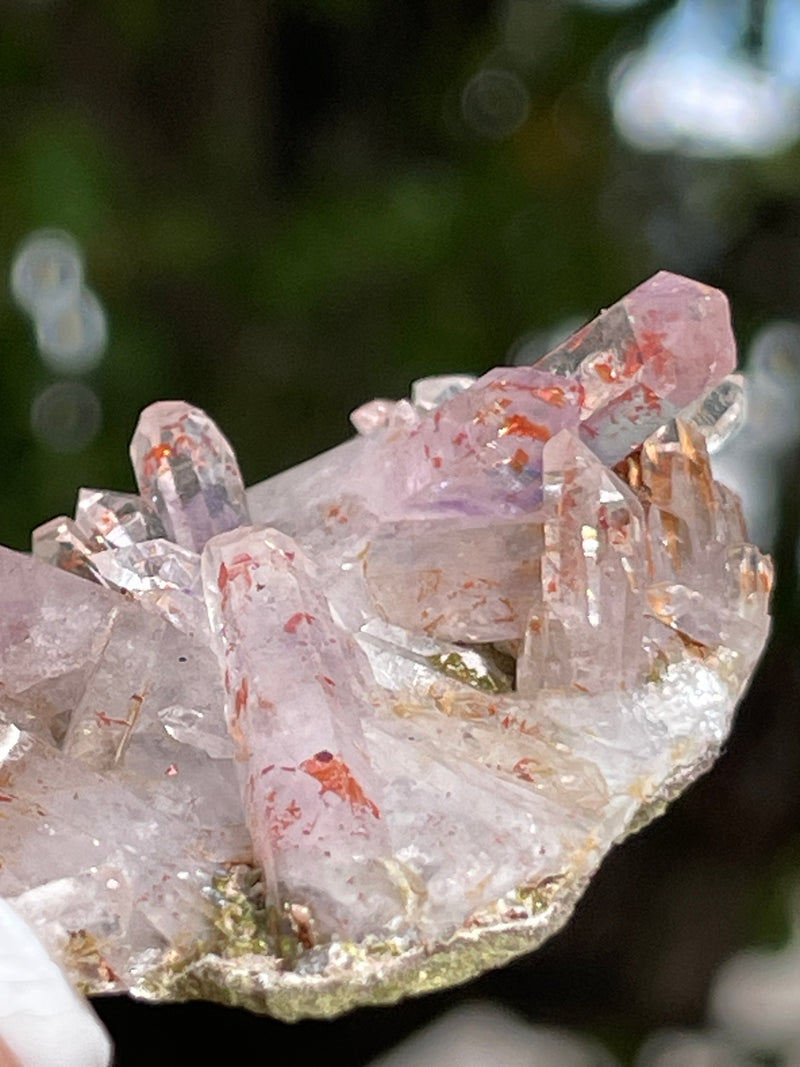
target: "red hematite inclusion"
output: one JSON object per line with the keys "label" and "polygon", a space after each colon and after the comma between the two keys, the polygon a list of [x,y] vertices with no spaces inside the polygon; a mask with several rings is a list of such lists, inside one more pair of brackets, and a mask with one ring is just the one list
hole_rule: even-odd
{"label": "red hematite inclusion", "polygon": [[377,807],[364,793],[362,788],[353,776],[347,764],[324,749],[300,764],[301,769],[319,781],[322,787],[321,795],[329,791],[348,801],[352,808],[367,808],[376,818],[380,818],[380,813]]}
{"label": "red hematite inclusion", "polygon": [[[537,364],[415,382],[410,399],[373,401],[352,415],[359,436],[245,492],[232,447],[206,414],[181,402],[159,402],[143,412],[131,449],[142,496],[82,490],[75,520],[62,516],[34,532],[34,559],[0,549],[0,789],[3,835],[0,887],[76,978],[98,992],[125,989],[152,998],[206,995],[288,1017],[324,1015],[461,980],[533,947],[560,926],[608,848],[710,766],[767,637],[771,565],[747,537],[737,497],[714,479],[706,447],[734,426],[742,395],[726,298],[716,289],[663,271],[633,290]],[[85,933],[98,950],[79,953],[69,930]]]}

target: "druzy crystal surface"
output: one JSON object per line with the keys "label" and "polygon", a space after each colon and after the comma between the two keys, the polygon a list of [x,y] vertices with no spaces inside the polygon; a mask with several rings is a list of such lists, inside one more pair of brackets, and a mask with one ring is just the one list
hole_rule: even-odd
{"label": "druzy crystal surface", "polygon": [[179,402],[153,404],[141,416],[131,450],[140,495],[82,489],[75,518],[58,517],[34,532],[34,556],[0,549],[0,889],[87,991],[122,991],[150,999],[214,998],[282,1016],[326,1015],[459,981],[533,948],[562,925],[607,850],[648,819],[712,763],[767,637],[771,566],[747,538],[737,497],[713,478],[707,445],[719,448],[743,407],[727,304],[720,291],[662,272],[606,311],[539,364],[414,382],[410,400],[369,402],[352,415],[357,437],[245,492],[232,447],[204,412]]}

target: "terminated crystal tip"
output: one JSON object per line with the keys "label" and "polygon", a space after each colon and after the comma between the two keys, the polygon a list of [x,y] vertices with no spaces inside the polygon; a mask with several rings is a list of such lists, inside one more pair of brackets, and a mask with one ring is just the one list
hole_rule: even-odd
{"label": "terminated crystal tip", "polygon": [[634,290],[536,365],[417,382],[409,400],[371,402],[353,414],[358,437],[244,493],[236,459],[225,437],[202,411],[179,402],[154,403],[140,418],[131,451],[142,497],[84,490],[74,522],[61,517],[35,531],[35,559],[0,549],[0,747],[3,848],[0,888],[86,989],[164,999],[205,996],[290,1018],[336,1013],[461,981],[534,947],[561,926],[605,853],[704,771],[719,750],[769,631],[770,560],[749,543],[737,497],[714,479],[707,453],[735,428],[744,406],[726,300],[716,289],[663,271]]}
{"label": "terminated crystal tip", "polygon": [[604,462],[612,464],[624,458],[643,439],[723,380],[736,366],[736,350],[727,298],[720,290],[662,270],[605,311],[537,364],[539,368],[574,377],[582,387],[581,436]]}
{"label": "terminated crystal tip", "polygon": [[141,495],[156,510],[170,539],[185,548],[199,552],[208,539],[216,534],[232,529],[249,521],[243,481],[233,449],[213,421],[202,411],[179,401],[163,401],[152,404],[142,412],[131,445],[131,459]]}

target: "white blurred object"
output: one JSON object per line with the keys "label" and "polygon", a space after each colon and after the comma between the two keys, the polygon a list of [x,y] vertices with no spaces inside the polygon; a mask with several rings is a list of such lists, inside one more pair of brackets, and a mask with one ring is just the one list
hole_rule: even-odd
{"label": "white blurred object", "polygon": [[707,157],[766,156],[787,148],[800,136],[800,81],[796,67],[786,63],[775,43],[791,36],[796,52],[800,25],[787,5],[775,3],[767,9],[766,45],[757,62],[744,55],[740,45],[748,16],[748,6],[741,3],[720,4],[714,0],[680,0],[654,25],[647,48],[626,57],[612,76],[611,95],[615,122],[622,136],[639,149],[677,151],[687,155]]}
{"label": "white blurred object", "polygon": [[792,939],[784,949],[772,952],[748,950],[735,955],[719,969],[711,992],[710,1011],[713,1020],[743,1042],[755,1047],[775,1051],[794,1050],[795,1057],[800,1051],[800,890],[794,894],[794,918]]}
{"label": "white blurred object", "polygon": [[108,338],[106,314],[96,294],[84,284],[84,267],[82,253],[76,241],[69,234],[55,230],[36,230],[24,239],[15,253],[11,274],[11,288],[15,301],[32,318],[40,355],[46,366],[54,372],[80,375],[92,370],[103,358]]}
{"label": "white blurred object", "polygon": [[69,234],[56,230],[37,230],[28,235],[15,252],[11,275],[11,289],[15,300],[22,309],[34,316],[55,312],[76,302],[83,283],[83,262],[79,246]]}
{"label": "white blurred object", "polygon": [[75,453],[87,446],[99,432],[102,424],[102,407],[98,396],[91,388],[82,382],[55,382],[37,395],[31,407],[30,420],[31,427],[36,436],[56,452]]}
{"label": "white blurred object", "polygon": [[764,326],[753,339],[747,363],[748,373],[744,380],[746,399],[746,416],[740,432],[722,447],[711,459],[715,477],[738,493],[741,497],[751,539],[766,550],[773,545],[777,532],[779,499],[785,458],[800,440],[800,325],[792,322],[774,321]]}
{"label": "white blurred object", "polygon": [[514,1015],[490,1004],[474,1003],[457,1008],[406,1041],[386,1055],[373,1061],[371,1067],[485,1067],[492,1064],[504,1067],[616,1067],[617,1061],[598,1044],[568,1032],[529,1026]]}
{"label": "white blurred object", "polygon": [[712,1031],[663,1031],[650,1036],[640,1048],[635,1061],[635,1067],[753,1067],[753,1060],[740,1049],[734,1046],[726,1036]]}
{"label": "white blurred object", "polygon": [[59,372],[84,373],[94,368],[101,361],[107,342],[107,327],[104,309],[94,292],[84,287],[71,304],[54,309],[38,310],[35,316],[37,342],[43,361],[53,370]]}
{"label": "white blurred object", "polygon": [[85,1000],[72,989],[63,974],[28,927],[5,901],[0,900],[0,1066],[21,1067],[106,1067],[111,1062],[112,1048],[110,1039]]}
{"label": "white blurred object", "polygon": [[794,943],[781,952],[769,953],[751,951],[740,953],[724,964],[718,973],[712,995],[712,1014],[717,1021],[749,1043],[760,1047],[777,1048],[800,1039],[800,946]]}

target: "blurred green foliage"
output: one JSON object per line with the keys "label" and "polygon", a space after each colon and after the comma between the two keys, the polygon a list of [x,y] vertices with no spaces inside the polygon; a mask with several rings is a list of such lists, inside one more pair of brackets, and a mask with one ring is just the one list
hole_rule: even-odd
{"label": "blurred green foliage", "polygon": [[[348,433],[347,411],[373,394],[403,395],[413,377],[450,370],[479,370],[501,361],[517,336],[572,316],[586,316],[640,279],[656,262],[638,227],[610,217],[602,201],[626,155],[612,135],[603,82],[621,40],[634,41],[659,5],[617,17],[561,4],[515,3],[510,10],[465,0],[444,10],[366,2],[196,4],[167,12],[154,3],[15,2],[4,6],[0,39],[1,247],[6,271],[16,244],[31,229],[49,225],[72,231],[85,250],[89,279],[108,309],[111,339],[107,357],[89,379],[104,408],[103,432],[79,455],[60,456],[30,434],[29,405],[51,376],[41,367],[27,326],[3,294],[0,310],[0,454],[8,471],[0,498],[0,541],[25,547],[31,525],[70,509],[79,484],[131,487],[125,449],[139,409],[156,397],[181,396],[207,408],[231,436],[250,482],[337,442]],[[492,55],[509,60],[508,39],[518,51],[510,56],[531,94],[529,120],[508,139],[480,137],[466,125],[458,107],[463,84]]]}

